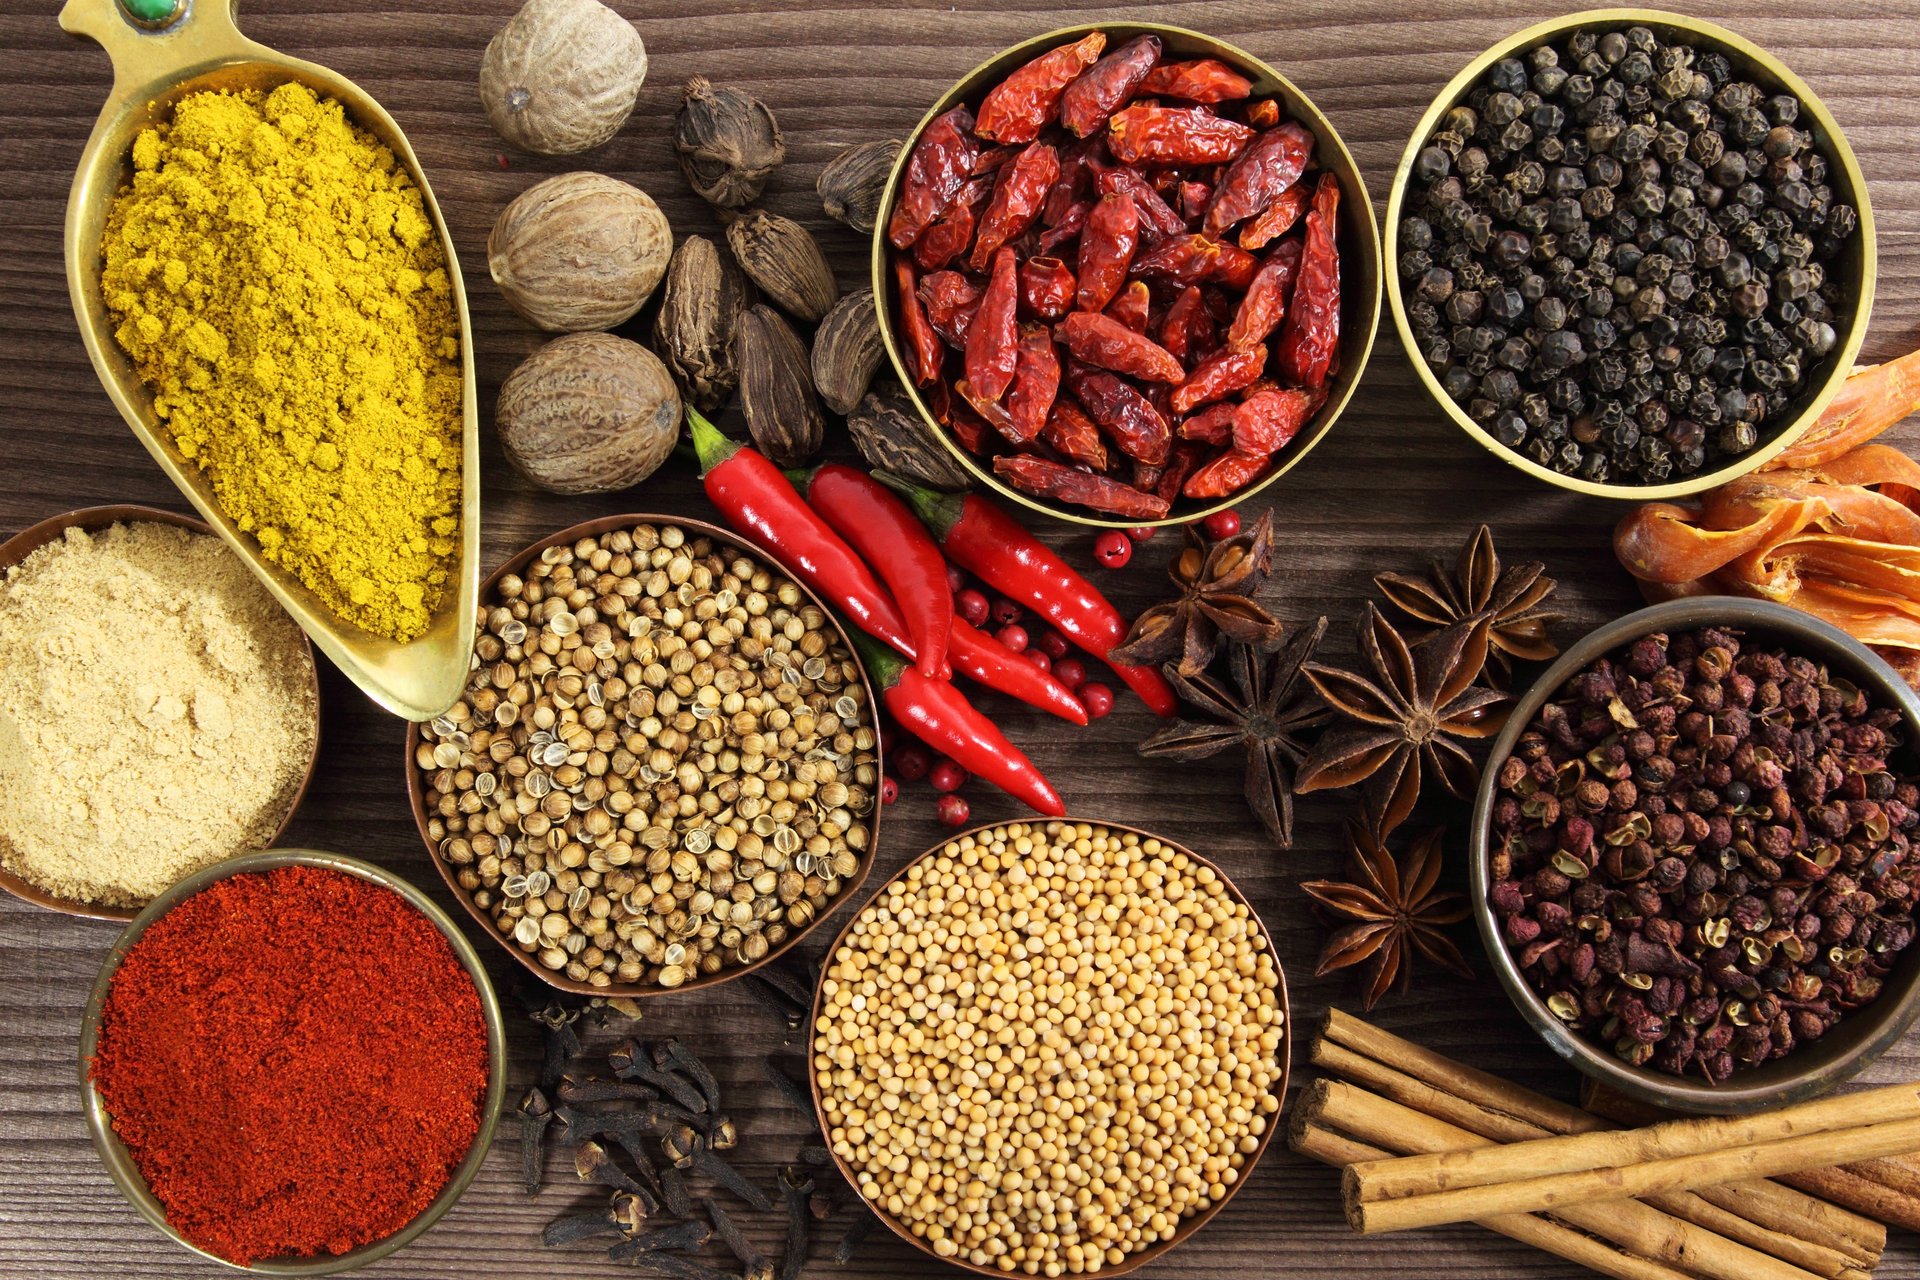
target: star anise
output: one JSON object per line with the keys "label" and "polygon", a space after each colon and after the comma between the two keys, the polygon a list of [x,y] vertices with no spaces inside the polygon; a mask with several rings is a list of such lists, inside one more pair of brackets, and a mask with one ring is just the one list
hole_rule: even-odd
{"label": "star anise", "polygon": [[1536,560],[1503,569],[1489,527],[1483,523],[1466,541],[1453,569],[1434,562],[1426,575],[1379,574],[1373,581],[1390,602],[1410,617],[1438,629],[1488,613],[1492,618],[1488,664],[1491,680],[1503,688],[1511,674],[1512,660],[1548,661],[1560,652],[1547,636],[1547,625],[1561,616],[1540,607],[1557,585],[1544,574],[1544,565]]}
{"label": "star anise", "polygon": [[1477,685],[1486,661],[1492,619],[1486,615],[1456,623],[1413,648],[1370,602],[1361,626],[1361,648],[1379,683],[1338,668],[1309,662],[1302,670],[1337,715],[1346,721],[1322,735],[1302,765],[1295,789],[1300,793],[1365,783],[1364,799],[1376,832],[1383,837],[1405,820],[1419,798],[1424,773],[1434,773],[1455,796],[1469,796],[1478,780],[1478,765],[1458,740],[1482,740],[1498,732],[1505,721],[1512,695]]}
{"label": "star anise", "polygon": [[1215,657],[1221,636],[1261,649],[1278,644],[1284,629],[1254,598],[1272,571],[1272,514],[1270,509],[1250,528],[1210,546],[1202,533],[1192,524],[1185,529],[1186,544],[1169,564],[1169,576],[1181,594],[1140,614],[1123,643],[1110,654],[1115,661],[1131,664],[1157,666],[1172,662],[1183,676],[1202,674]]}
{"label": "star anise", "polygon": [[1442,831],[1437,828],[1414,840],[1403,867],[1380,838],[1359,821],[1348,820],[1346,834],[1352,877],[1351,881],[1321,880],[1305,882],[1300,887],[1338,921],[1345,922],[1328,940],[1320,956],[1316,976],[1358,964],[1367,963],[1363,1009],[1370,1010],[1397,980],[1402,992],[1410,986],[1413,952],[1466,978],[1473,978],[1472,969],[1442,928],[1465,919],[1468,907],[1461,893],[1434,891],[1441,868]]}
{"label": "star anise", "polygon": [[1245,795],[1248,804],[1278,847],[1290,849],[1292,837],[1294,771],[1307,753],[1301,735],[1325,723],[1331,715],[1302,677],[1301,666],[1312,654],[1328,625],[1322,616],[1308,628],[1298,631],[1277,651],[1266,653],[1235,642],[1229,649],[1232,689],[1207,674],[1183,676],[1170,665],[1166,673],[1183,700],[1213,718],[1208,722],[1181,720],[1143,740],[1138,749],[1141,756],[1188,761],[1210,757],[1233,745],[1240,745],[1246,754]]}

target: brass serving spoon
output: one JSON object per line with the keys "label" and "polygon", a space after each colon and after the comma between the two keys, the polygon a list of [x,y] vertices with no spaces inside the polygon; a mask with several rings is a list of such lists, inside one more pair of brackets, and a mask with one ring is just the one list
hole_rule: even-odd
{"label": "brass serving spoon", "polygon": [[[67,0],[59,18],[63,30],[95,40],[108,52],[114,70],[114,83],[81,158],[68,204],[64,240],[70,296],[88,353],[103,384],[128,425],[188,500],[252,568],[320,649],[377,703],[411,720],[425,720],[442,713],[458,699],[466,680],[475,633],[480,515],[476,396],[469,313],[455,249],[424,173],[400,128],[373,98],[348,79],[324,67],[285,55],[246,38],[236,26],[233,0]],[[207,476],[178,452],[153,411],[151,394],[116,341],[101,287],[102,237],[111,201],[128,174],[130,148],[139,131],[169,117],[175,101],[200,90],[269,89],[293,80],[341,103],[353,121],[373,134],[406,166],[439,233],[459,321],[464,383],[461,526],[454,583],[424,635],[403,645],[340,621],[301,581],[264,559],[256,542],[221,511]]]}

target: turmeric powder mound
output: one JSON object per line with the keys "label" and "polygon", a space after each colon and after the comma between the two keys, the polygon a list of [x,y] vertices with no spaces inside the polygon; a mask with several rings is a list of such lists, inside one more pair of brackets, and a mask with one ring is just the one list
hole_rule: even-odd
{"label": "turmeric powder mound", "polygon": [[462,385],[457,317],[440,241],[419,191],[393,153],[346,120],[342,105],[291,82],[269,92],[202,92],[180,100],[170,121],[140,133],[132,147],[133,177],[116,196],[105,233],[102,284],[118,342],[133,360],[177,449],[208,475],[222,510],[256,540],[265,557],[297,577],[341,618],[369,632],[406,642],[424,632],[446,589],[455,550],[460,496]]}

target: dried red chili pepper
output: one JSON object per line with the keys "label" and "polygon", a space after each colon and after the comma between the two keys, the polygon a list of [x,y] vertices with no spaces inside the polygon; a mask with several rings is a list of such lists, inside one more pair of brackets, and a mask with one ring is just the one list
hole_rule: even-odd
{"label": "dried red chili pepper", "polygon": [[982,287],[956,271],[944,270],[930,273],[921,279],[917,294],[925,309],[925,316],[934,331],[947,343],[955,348],[964,350],[968,330],[982,294]]}
{"label": "dried red chili pepper", "polygon": [[1286,446],[1298,433],[1325,398],[1321,393],[1295,388],[1266,390],[1247,398],[1234,407],[1232,437],[1234,451],[1255,456],[1268,456]]}
{"label": "dried red chili pepper", "polygon": [[1239,492],[1263,475],[1272,466],[1270,455],[1248,455],[1229,449],[1195,471],[1183,485],[1183,496],[1195,499],[1214,499],[1226,497]]}
{"label": "dried red chili pepper", "polygon": [[1081,200],[1069,206],[1061,218],[1039,237],[1036,243],[1037,252],[1043,255],[1055,254],[1061,247],[1073,242],[1080,234],[1093,207],[1092,201]]}
{"label": "dried red chili pepper", "polygon": [[947,414],[942,420],[967,451],[977,455],[984,453],[995,438],[995,434],[987,422],[964,401],[950,402]]}
{"label": "dried red chili pepper", "polygon": [[1339,341],[1340,278],[1335,236],[1339,187],[1331,172],[1322,174],[1306,219],[1306,239],[1296,285],[1281,336],[1275,348],[1275,363],[1280,374],[1295,384],[1316,389],[1324,384]]}
{"label": "dried red chili pepper", "polygon": [[1139,220],[1136,203],[1130,194],[1121,193],[1104,195],[1087,216],[1086,227],[1079,243],[1076,305],[1082,310],[1098,312],[1104,309],[1123,285],[1139,240]]}
{"label": "dried red chili pepper", "polygon": [[964,252],[972,240],[980,211],[993,190],[993,178],[987,177],[971,179],[946,211],[926,229],[912,247],[915,262],[924,272],[943,269],[957,256]]}
{"label": "dried red chili pepper", "polygon": [[955,384],[955,390],[969,407],[976,413],[1002,438],[1015,445],[1027,444],[1029,438],[1022,436],[1022,427],[1014,422],[1008,408],[1003,404],[986,397],[975,389],[967,379],[961,378]]}
{"label": "dried red chili pepper", "polygon": [[1060,362],[1048,329],[1043,325],[1022,326],[1017,349],[1016,373],[1006,400],[1008,414],[1018,435],[1014,442],[1023,444],[1039,436],[1057,396],[1062,376]]}
{"label": "dried red chili pepper", "polygon": [[1078,285],[1072,270],[1060,259],[1048,256],[1037,256],[1028,259],[1019,266],[1021,301],[1029,313],[1046,320],[1057,320],[1072,308]]}
{"label": "dried red chili pepper", "polygon": [[1132,198],[1137,208],[1143,238],[1151,240],[1167,235],[1184,233],[1187,229],[1185,221],[1160,195],[1153,186],[1132,169],[1115,167],[1102,170],[1096,183],[1102,194],[1125,194]]}
{"label": "dried red chili pepper", "polygon": [[1206,211],[1203,230],[1216,238],[1237,224],[1264,211],[1275,198],[1298,182],[1312,156],[1314,136],[1300,124],[1289,122],[1259,134],[1221,175]]}
{"label": "dried red chili pepper", "polygon": [[1058,224],[1072,204],[1087,198],[1092,189],[1093,177],[1088,165],[1088,142],[1075,142],[1067,145],[1061,151],[1059,172],[1043,203],[1040,221],[1050,227]]}
{"label": "dried red chili pepper", "polygon": [[1147,76],[1159,59],[1162,44],[1157,36],[1146,34],[1134,38],[1093,64],[1067,87],[1060,100],[1060,121],[1069,132],[1084,138],[1103,128],[1113,111],[1132,97],[1140,81]]}
{"label": "dried red chili pepper", "polygon": [[1264,370],[1268,351],[1263,343],[1247,348],[1226,348],[1196,365],[1183,383],[1172,391],[1171,407],[1176,414],[1187,414],[1199,406],[1222,399],[1256,380]]}
{"label": "dried red chili pepper", "polygon": [[1151,339],[1104,314],[1089,312],[1075,312],[1065,318],[1058,327],[1059,334],[1073,357],[1087,364],[1148,381],[1178,383],[1186,376],[1179,360]]}
{"label": "dried red chili pepper", "polygon": [[1036,142],[1026,148],[999,178],[990,201],[980,219],[978,232],[968,263],[976,272],[985,270],[1000,247],[1024,233],[1037,217],[1048,190],[1058,175],[1058,152],[1048,144]]}
{"label": "dried red chili pepper", "polygon": [[1216,265],[1221,247],[1214,241],[1198,234],[1185,233],[1166,237],[1145,252],[1137,255],[1132,266],[1132,273],[1139,277],[1160,279],[1176,287],[1191,285],[1208,276]]}
{"label": "dried red chili pepper", "polygon": [[1229,242],[1221,241],[1218,245],[1218,253],[1210,278],[1238,291],[1243,291],[1250,286],[1261,265],[1259,258]]}
{"label": "dried red chili pepper", "polygon": [[1114,114],[1108,122],[1108,146],[1115,159],[1125,165],[1205,165],[1226,163],[1236,158],[1255,136],[1254,128],[1216,115],[1202,107],[1169,107],[1137,103]]}
{"label": "dried red chili pepper", "polygon": [[906,250],[948,208],[970,176],[980,148],[973,134],[975,121],[964,105],[949,110],[930,123],[911,153],[895,208],[889,220],[888,239],[896,249]]}
{"label": "dried red chili pepper", "polygon": [[1148,287],[1144,282],[1136,280],[1129,284],[1107,308],[1104,314],[1136,332],[1144,334],[1150,320],[1151,296]]}
{"label": "dried red chili pepper", "polygon": [[917,289],[913,264],[904,257],[895,259],[894,270],[901,321],[913,359],[916,383],[923,386],[933,383],[938,378],[943,359],[940,339],[931,326]]}
{"label": "dried red chili pepper", "polygon": [[1040,440],[1069,461],[1090,467],[1096,471],[1105,471],[1108,466],[1108,455],[1097,425],[1071,397],[1057,397],[1040,434]]}
{"label": "dried red chili pepper", "polygon": [[1106,44],[1105,34],[1095,31],[1073,44],[1049,50],[1015,70],[983,97],[974,132],[982,139],[1002,143],[1027,143],[1033,141],[1054,118],[1061,96],[1071,82],[1099,57]]}
{"label": "dried red chili pepper", "polygon": [[1266,209],[1241,229],[1238,243],[1242,249],[1258,250],[1286,233],[1299,221],[1308,207],[1312,193],[1304,184],[1296,184],[1280,194]]}
{"label": "dried red chili pepper", "polygon": [[1271,99],[1264,99],[1249,104],[1244,113],[1244,118],[1247,124],[1257,129],[1271,128],[1280,121],[1280,113],[1278,103]]}
{"label": "dried red chili pepper", "polygon": [[1000,145],[981,150],[970,171],[974,177],[991,176],[1021,153],[1022,148],[1017,145]]}
{"label": "dried red chili pepper", "polygon": [[1235,349],[1261,344],[1283,320],[1302,254],[1301,241],[1288,239],[1269,253],[1250,284],[1228,329],[1227,345]]}
{"label": "dried red chili pepper", "polygon": [[1207,182],[1188,180],[1180,183],[1178,188],[1179,210],[1188,223],[1195,223],[1203,217],[1205,208],[1211,198],[1213,189]]}
{"label": "dried red chili pepper", "polygon": [[1144,492],[1157,492],[1157,488],[1165,472],[1165,465],[1151,465],[1136,461],[1131,464],[1130,481],[1133,487]]}
{"label": "dried red chili pepper", "polygon": [[1154,68],[1136,89],[1141,96],[1163,96],[1204,104],[1212,104],[1244,98],[1251,92],[1251,82],[1223,62],[1213,59],[1201,59],[1192,61],[1162,64]]}
{"label": "dried red chili pepper", "polygon": [[1016,314],[1018,299],[1017,264],[1014,250],[1003,247],[995,256],[989,281],[968,330],[964,358],[966,377],[975,389],[989,400],[997,401],[1004,395],[1014,376],[1017,354]]}
{"label": "dried red chili pepper", "polygon": [[1179,496],[1186,480],[1198,465],[1204,454],[1203,446],[1183,440],[1174,446],[1155,490],[1157,496],[1170,504]]}
{"label": "dried red chili pepper", "polygon": [[1220,402],[1208,406],[1183,420],[1177,428],[1177,434],[1183,440],[1224,447],[1231,442],[1234,416],[1239,406],[1234,402]]}
{"label": "dried red chili pepper", "polygon": [[1212,320],[1207,310],[1202,291],[1196,286],[1187,286],[1173,302],[1162,319],[1158,334],[1160,344],[1185,365],[1190,367],[1200,359],[1212,342],[1214,333]]}
{"label": "dried red chili pepper", "polygon": [[1033,455],[1001,455],[993,459],[994,472],[1017,488],[1034,496],[1072,503],[1120,517],[1132,519],[1162,519],[1171,505],[1156,495],[1104,476],[1095,475]]}
{"label": "dried red chili pepper", "polygon": [[1071,360],[1065,369],[1065,379],[1076,400],[1128,457],[1153,465],[1165,463],[1172,436],[1170,425],[1150,401],[1131,385],[1112,374]]}

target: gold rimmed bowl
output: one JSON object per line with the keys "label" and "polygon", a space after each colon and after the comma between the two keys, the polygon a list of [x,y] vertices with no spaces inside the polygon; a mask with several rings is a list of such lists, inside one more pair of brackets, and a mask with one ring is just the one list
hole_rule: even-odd
{"label": "gold rimmed bowl", "polygon": [[[64,246],[70,296],[85,346],[102,384],[129,427],[180,491],[250,567],[326,656],[381,706],[408,719],[426,720],[450,707],[465,682],[474,633],[480,526],[477,397],[468,309],[454,244],[425,175],[400,128],[372,97],[348,79],[324,67],[279,53],[242,35],[229,0],[152,0],[68,0],[59,17],[63,29],[101,44],[113,62],[114,82],[78,166],[66,214]],[[257,542],[221,509],[209,476],[177,450],[154,409],[152,395],[117,342],[101,285],[103,236],[111,203],[130,173],[130,148],[139,131],[169,119],[178,100],[198,91],[270,89],[292,80],[343,104],[350,119],[394,153],[420,191],[438,235],[459,323],[463,382],[462,494],[458,545],[445,596],[424,635],[404,644],[345,623],[294,575],[267,561]]]}
{"label": "gold rimmed bowl", "polygon": [[[942,853],[949,845],[1004,827],[1019,825],[1042,830],[1054,825],[1084,824],[1109,832],[1138,836],[1188,858],[1194,867],[1211,871],[1226,894],[1246,909],[1250,921],[1274,958],[1277,1004],[1281,1019],[1280,1043],[1276,1051],[1279,1072],[1272,1095],[1284,1105],[1290,1074],[1292,1019],[1285,973],[1274,950],[1273,936],[1246,895],[1216,863],[1163,836],[1126,824],[1085,817],[989,822],[952,835],[908,862],[848,917],[825,952],[808,1024],[808,1089],[813,1101],[817,1126],[826,1139],[834,1164],[849,1185],[859,1189],[861,1170],[848,1163],[832,1146],[829,1118],[813,1050],[812,1033],[821,1023],[832,966],[856,923],[879,903],[890,886],[908,878],[918,867]],[[1114,1263],[1101,1263],[1096,1274],[1115,1277],[1135,1271],[1185,1243],[1212,1221],[1245,1186],[1283,1124],[1277,1108],[1222,1196],[1181,1220],[1171,1235]],[[938,1253],[924,1237],[880,1204],[868,1200],[865,1205],[891,1232],[926,1256],[977,1275],[1001,1278],[1013,1272]]]}
{"label": "gold rimmed bowl", "polygon": [[[1549,484],[1586,495],[1636,501],[1671,498],[1703,492],[1763,466],[1812,426],[1845,381],[1864,340],[1877,280],[1875,228],[1865,177],[1836,120],[1810,87],[1772,54],[1723,27],[1679,14],[1649,9],[1618,8],[1585,11],[1530,26],[1495,44],[1463,68],[1434,99],[1415,128],[1393,176],[1385,215],[1384,246],[1386,295],[1395,328],[1423,387],[1446,416],[1471,438],[1511,466]],[[1407,314],[1408,301],[1399,272],[1399,228],[1406,215],[1413,164],[1449,109],[1462,103],[1493,64],[1586,28],[1603,33],[1643,25],[1659,36],[1725,55],[1738,73],[1772,91],[1792,94],[1801,104],[1800,127],[1811,132],[1815,145],[1830,161],[1828,180],[1840,200],[1858,208],[1859,229],[1842,254],[1826,266],[1837,276],[1845,301],[1840,340],[1751,450],[1720,467],[1661,484],[1600,483],[1557,472],[1502,444],[1450,397],[1420,351]]]}
{"label": "gold rimmed bowl", "polygon": [[[228,1268],[273,1276],[321,1276],[353,1270],[392,1254],[428,1230],[460,1199],[479,1173],[491,1144],[505,1100],[508,1066],[506,1032],[498,1000],[478,954],[451,918],[416,887],[394,874],[356,858],[318,850],[288,849],[248,854],[216,864],[179,881],[143,909],[120,935],[99,970],[83,1014],[79,1046],[79,1076],[86,1124],[96,1150],[116,1187],[144,1219],[183,1248]],[[316,867],[356,877],[394,893],[427,918],[447,942],[478,996],[488,1041],[488,1084],[480,1105],[479,1126],[470,1149],[432,1202],[397,1232],[342,1254],[262,1259],[244,1267],[197,1246],[175,1230],[113,1126],[112,1117],[91,1079],[91,1063],[97,1051],[101,1016],[115,973],[148,928],[176,905],[217,882],[235,876],[257,874],[288,866]]]}
{"label": "gold rimmed bowl", "polygon": [[[215,532],[202,521],[162,509],[122,504],[79,509],[49,518],[27,528],[0,545],[0,578],[38,549],[62,538],[70,528],[98,531],[118,523],[155,522],[211,535]],[[82,918],[124,922],[134,920],[141,908],[77,902],[56,896],[0,866],[0,889],[35,906]],[[318,760],[320,735],[319,683],[310,641],[303,637],[313,697],[312,747],[301,779],[279,819],[269,843],[279,840],[298,808],[311,781]],[[0,831],[0,843],[7,837]]]}
{"label": "gold rimmed bowl", "polygon": [[[609,997],[653,997],[696,991],[730,981],[781,959],[859,892],[872,870],[883,820],[876,781],[874,806],[868,817],[869,839],[858,869],[805,927],[792,930],[788,938],[757,961],[695,976],[675,987],[621,982],[598,985],[569,978],[564,972],[550,969],[503,932],[490,913],[475,902],[460,878],[462,869],[448,861],[430,828],[437,816],[427,807],[426,788],[417,757],[425,738],[420,723],[410,724],[405,743],[406,788],[415,824],[435,866],[451,892],[477,924],[519,964],[543,983],[573,995]],[[851,655],[855,652],[839,615],[825,605],[811,587],[767,553],[718,526],[695,519],[654,513],[606,516],[576,524],[535,541],[495,568],[480,587],[480,599],[493,601],[498,583],[509,574],[522,575],[545,550],[641,525],[671,525],[760,564],[794,582],[803,600],[821,610],[840,646]],[[858,663],[866,713],[874,728],[876,777],[884,767],[875,692],[865,667]]]}
{"label": "gold rimmed bowl", "polygon": [[[1308,96],[1276,69],[1235,45],[1187,28],[1148,22],[1089,22],[1052,31],[1009,47],[968,73],[938,98],[918,122],[897,155],[879,205],[871,252],[871,276],[881,335],[894,372],[917,409],[960,466],[980,485],[1017,506],[1078,525],[1115,528],[1183,524],[1255,498],[1296,466],[1327,435],[1353,395],[1370,354],[1379,317],[1382,268],[1378,226],[1361,171],[1333,125]],[[1340,189],[1336,242],[1341,274],[1340,336],[1325,404],[1278,456],[1268,475],[1221,500],[1177,499],[1166,517],[1153,521],[1105,516],[1083,507],[1035,497],[1006,484],[983,459],[966,450],[938,420],[911,373],[904,346],[896,334],[897,312],[891,263],[896,253],[885,235],[912,150],[930,123],[960,102],[976,108],[984,94],[1010,72],[1048,50],[1071,43],[1094,31],[1105,32],[1110,50],[1137,36],[1151,34],[1162,40],[1164,61],[1217,58],[1252,82],[1251,97],[1275,99],[1286,117],[1311,130],[1316,141],[1312,164],[1336,176]]]}

